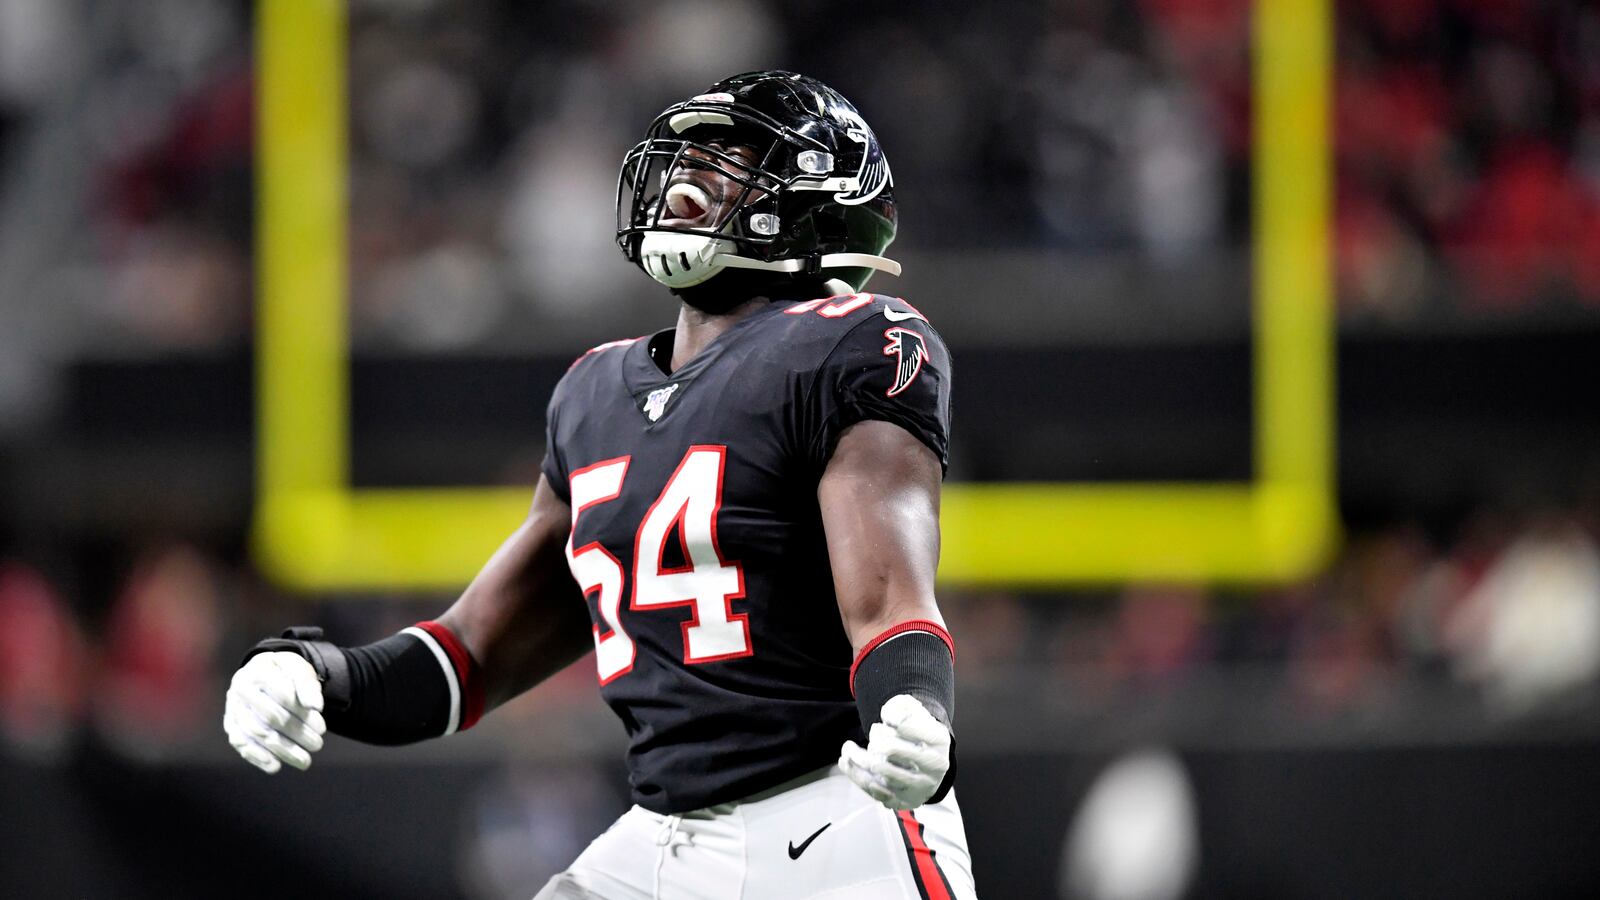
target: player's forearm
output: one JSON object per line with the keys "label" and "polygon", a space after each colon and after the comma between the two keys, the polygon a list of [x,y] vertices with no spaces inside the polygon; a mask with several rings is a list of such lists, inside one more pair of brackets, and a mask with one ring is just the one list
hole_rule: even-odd
{"label": "player's forearm", "polygon": [[323,640],[319,629],[292,629],[281,639],[261,642],[255,652],[287,650],[309,660],[321,682],[327,726],[332,732],[374,744],[406,744],[470,728],[486,711],[529,688],[579,657],[590,645],[586,608],[565,567],[566,508],[542,482],[529,518],[504,543],[457,602],[436,621],[421,622],[383,640],[357,647],[339,647]]}
{"label": "player's forearm", "polygon": [[500,547],[456,603],[439,620],[457,635],[479,665],[486,709],[492,709],[543,681],[593,648],[587,606],[569,571],[564,550],[570,527],[570,511],[541,478],[529,517]]}
{"label": "player's forearm", "polygon": [[[283,638],[261,642],[258,651],[289,650],[311,661],[321,682],[327,726],[334,733],[368,743],[394,745],[411,743],[472,728],[485,712],[565,666],[582,654],[588,634],[572,626],[569,615],[551,607],[549,617],[524,614],[497,617],[474,612],[486,604],[504,605],[524,599],[516,595],[524,587],[483,578],[438,621],[421,622],[375,643],[343,648],[322,640],[320,629],[291,629]],[[537,611],[545,605],[528,601],[519,607]],[[570,604],[582,612],[581,597]],[[470,634],[476,647],[463,638]]]}
{"label": "player's forearm", "polygon": [[297,627],[285,631],[281,637],[262,641],[252,649],[240,671],[245,672],[256,664],[258,655],[279,658],[294,654],[309,662],[317,684],[312,696],[295,698],[304,706],[321,710],[329,731],[372,744],[406,744],[463,730],[476,722],[483,709],[481,682],[475,662],[452,633],[437,622],[422,622],[374,643],[353,647],[339,647],[324,639],[321,628]]}
{"label": "player's forearm", "polygon": [[[568,572],[564,556],[554,552],[550,542],[514,535],[485,567],[463,595],[439,620],[457,634],[479,664],[486,709],[492,709],[538,684],[593,648],[586,607]],[[538,527],[530,521],[523,528]]]}

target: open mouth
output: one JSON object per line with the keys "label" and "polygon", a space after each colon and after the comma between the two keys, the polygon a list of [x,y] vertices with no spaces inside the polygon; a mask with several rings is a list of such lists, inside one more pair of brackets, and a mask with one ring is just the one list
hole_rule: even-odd
{"label": "open mouth", "polygon": [[685,226],[704,224],[702,220],[706,218],[712,209],[713,202],[706,190],[691,182],[685,181],[669,186],[663,198],[666,207],[664,216],[659,223],[664,225]]}

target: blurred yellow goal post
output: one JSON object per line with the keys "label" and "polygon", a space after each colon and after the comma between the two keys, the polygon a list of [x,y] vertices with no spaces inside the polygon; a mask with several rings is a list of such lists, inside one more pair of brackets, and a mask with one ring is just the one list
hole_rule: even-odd
{"label": "blurred yellow goal post", "polygon": [[[1254,482],[1245,483],[950,483],[944,489],[941,581],[947,584],[1033,586],[1159,581],[1246,583],[1300,579],[1323,565],[1339,540],[1333,478],[1334,421],[1329,131],[1332,23],[1329,0],[1257,0],[1253,24],[1253,234]],[[525,515],[532,495],[527,487],[353,488],[349,481],[347,297],[347,41],[345,0],[259,0],[257,8],[257,496],[251,545],[262,571],[287,588],[309,591],[434,590],[462,587]]]}

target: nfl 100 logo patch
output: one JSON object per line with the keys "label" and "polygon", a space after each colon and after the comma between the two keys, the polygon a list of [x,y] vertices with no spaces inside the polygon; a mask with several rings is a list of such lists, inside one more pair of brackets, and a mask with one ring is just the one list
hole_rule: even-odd
{"label": "nfl 100 logo patch", "polygon": [[657,422],[663,414],[668,401],[680,386],[679,384],[672,384],[653,390],[648,394],[641,410],[651,422]]}

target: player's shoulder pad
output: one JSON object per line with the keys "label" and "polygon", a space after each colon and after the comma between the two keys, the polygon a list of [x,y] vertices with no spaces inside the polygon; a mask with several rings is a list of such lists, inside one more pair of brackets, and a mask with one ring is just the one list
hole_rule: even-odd
{"label": "player's shoulder pad", "polygon": [[797,349],[812,349],[819,360],[830,355],[839,344],[849,339],[861,340],[863,335],[879,335],[898,326],[909,326],[938,342],[938,337],[926,315],[902,298],[862,292],[792,303],[781,313],[772,317],[786,344]]}
{"label": "player's shoulder pad", "polygon": [[552,391],[550,404],[551,410],[573,396],[585,396],[598,389],[601,385],[609,382],[621,372],[623,358],[629,347],[646,338],[638,337],[603,343],[588,350],[573,360]]}
{"label": "player's shoulder pad", "polygon": [[590,348],[576,358],[568,367],[568,374],[580,366],[580,365],[610,353],[620,354],[622,350],[645,338],[644,336],[640,336],[606,342]]}
{"label": "player's shoulder pad", "polygon": [[866,292],[859,292],[790,303],[783,313],[794,324],[802,327],[815,326],[837,333],[849,328],[872,316],[879,316],[894,322],[913,320],[928,322],[926,315],[902,298]]}

